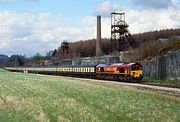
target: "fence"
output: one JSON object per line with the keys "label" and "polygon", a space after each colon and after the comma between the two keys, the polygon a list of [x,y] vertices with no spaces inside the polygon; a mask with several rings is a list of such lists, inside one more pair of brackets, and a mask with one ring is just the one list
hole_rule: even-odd
{"label": "fence", "polygon": [[180,81],[180,50],[179,50],[174,53],[170,53],[163,57],[159,57],[159,58],[153,61],[149,62],[144,62],[142,63],[144,71],[144,77],[150,77],[159,79],[164,80],[173,80]]}

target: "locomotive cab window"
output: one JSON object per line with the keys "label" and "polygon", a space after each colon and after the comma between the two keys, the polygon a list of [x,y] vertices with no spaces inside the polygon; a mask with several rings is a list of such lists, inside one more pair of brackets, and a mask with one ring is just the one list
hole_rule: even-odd
{"label": "locomotive cab window", "polygon": [[100,72],[104,72],[104,68],[101,67],[100,70]]}
{"label": "locomotive cab window", "polygon": [[120,68],[119,71],[121,73],[125,73],[125,69],[124,68]]}
{"label": "locomotive cab window", "polygon": [[141,70],[142,69],[141,66],[137,65],[133,65],[132,68],[132,70]]}

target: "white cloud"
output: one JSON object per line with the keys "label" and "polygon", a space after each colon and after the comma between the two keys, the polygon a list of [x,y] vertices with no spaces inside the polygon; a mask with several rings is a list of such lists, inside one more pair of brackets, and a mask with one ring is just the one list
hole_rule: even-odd
{"label": "white cloud", "polygon": [[126,11],[127,15],[127,21],[130,26],[129,28],[132,33],[141,33],[146,31],[150,31],[163,29],[174,28],[180,28],[180,22],[179,24],[180,18],[180,14],[179,16],[180,9],[168,8],[170,9],[162,9],[158,10],[158,11],[154,9],[150,10],[145,10],[141,11],[135,10],[128,10]]}
{"label": "white cloud", "polygon": [[106,17],[104,17],[103,19],[102,17],[102,21],[101,25],[102,23],[101,27],[102,29],[101,30],[102,34],[102,38],[110,38],[111,34],[111,22],[110,18]]}
{"label": "white cloud", "polygon": [[51,18],[56,15],[54,15],[50,13],[41,13],[37,15],[32,15],[32,13],[16,13],[5,11],[0,13],[0,52],[6,54],[10,55],[15,54],[24,54],[28,56],[31,56],[38,52],[42,54],[46,54],[47,51],[57,48],[63,40],[74,41],[87,39],[91,38],[95,38],[95,28],[94,26],[90,27],[80,28],[67,28],[60,26],[62,22],[52,21]]}
{"label": "white cloud", "polygon": [[3,49],[7,47],[9,45],[5,42],[4,42],[0,44],[0,49]]}
{"label": "white cloud", "polygon": [[121,7],[119,6],[115,3],[110,3],[109,1],[105,1],[103,2],[97,6],[95,13],[95,15],[100,15],[105,17],[109,17],[110,15],[110,13],[120,11],[122,11]]}
{"label": "white cloud", "polygon": [[[133,9],[128,8],[123,11],[126,15],[126,21],[129,25],[130,26],[129,29],[131,33],[143,33],[143,32],[156,30],[172,28],[180,28],[180,6],[179,2],[177,0],[173,0],[171,5],[167,8],[155,9],[157,8],[149,9],[143,9],[139,10]],[[109,20],[107,16],[104,18],[101,19],[105,21],[102,25],[103,31],[102,35],[106,34],[106,37],[109,37],[110,29],[110,22],[109,24],[110,18]],[[101,13],[106,13],[110,15],[110,12],[107,13],[107,9],[105,8],[110,8],[108,7],[104,7],[105,9],[100,9],[101,11]],[[117,4],[108,2],[107,6],[117,6],[116,8],[121,8],[116,5],[119,5]],[[163,2],[163,0],[159,0],[156,2],[160,3],[160,1]],[[171,0],[169,0],[164,1],[167,2]],[[102,7],[103,5],[105,3],[102,3]],[[98,5],[97,8],[99,7]],[[108,32],[109,30],[109,34]]]}
{"label": "white cloud", "polygon": [[[101,19],[101,34],[102,38],[110,38],[111,34],[111,19],[108,17],[106,17],[102,16]],[[95,16],[87,16],[82,19],[82,24],[86,25],[91,26],[91,32],[92,30],[91,34],[92,33],[94,32],[94,36],[93,37],[89,37],[90,39],[94,37],[96,38],[97,34],[96,36],[97,31],[96,33],[97,27],[96,28],[97,21],[97,17]]]}
{"label": "white cloud", "polygon": [[82,24],[91,26],[96,24],[96,18],[93,16],[85,16],[82,20],[81,22]]}

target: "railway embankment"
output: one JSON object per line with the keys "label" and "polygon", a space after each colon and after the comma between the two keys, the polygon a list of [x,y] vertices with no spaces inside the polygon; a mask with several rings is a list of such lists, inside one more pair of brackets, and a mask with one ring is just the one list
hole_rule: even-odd
{"label": "railway embankment", "polygon": [[146,62],[142,62],[142,64],[144,71],[144,77],[155,78],[155,79],[166,80],[179,81],[180,83],[180,50],[177,51],[173,53],[169,53],[166,55],[158,58],[152,61]]}

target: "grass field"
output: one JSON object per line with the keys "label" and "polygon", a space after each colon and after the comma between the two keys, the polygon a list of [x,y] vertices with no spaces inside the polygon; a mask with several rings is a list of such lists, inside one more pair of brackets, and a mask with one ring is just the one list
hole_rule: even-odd
{"label": "grass field", "polygon": [[117,85],[99,83],[82,80],[76,80],[68,78],[48,76],[44,76],[28,74],[22,74],[7,72],[0,69],[0,121],[4,122],[25,121],[53,122],[60,121],[58,122],[74,121],[72,122],[86,121],[119,122],[123,121],[130,122],[128,121],[157,122],[176,122],[180,121],[180,99],[168,96],[162,96],[158,94],[139,90],[130,87],[116,86]]}

